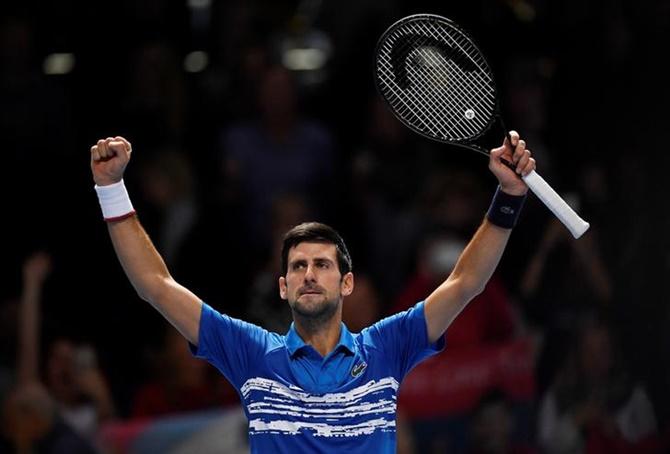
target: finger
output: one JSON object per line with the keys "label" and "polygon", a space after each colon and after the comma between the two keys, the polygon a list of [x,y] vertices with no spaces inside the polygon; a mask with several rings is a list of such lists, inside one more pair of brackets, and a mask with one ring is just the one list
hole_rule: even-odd
{"label": "finger", "polygon": [[102,139],[97,142],[97,150],[101,159],[106,159],[107,157],[107,148],[104,140]]}
{"label": "finger", "polygon": [[524,155],[526,150],[526,144],[524,140],[519,140],[517,146],[515,147],[512,159],[515,164],[517,164]]}
{"label": "finger", "polygon": [[123,137],[121,136],[116,136],[114,140],[121,141],[125,144],[127,153],[131,153],[132,151],[132,146],[130,142]]}
{"label": "finger", "polygon": [[108,146],[108,142],[107,139],[102,140],[98,141],[98,150],[102,159],[106,159],[112,156],[112,153]]}
{"label": "finger", "polygon": [[528,163],[530,159],[531,154],[529,150],[524,150],[524,151],[520,158],[518,158],[515,169],[518,174],[522,174],[523,171]]}
{"label": "finger", "polygon": [[111,158],[113,157],[117,154],[116,151],[117,151],[113,146],[112,148],[111,144],[114,140],[115,139],[111,137],[107,137],[104,142],[105,144],[105,151],[107,155],[107,158]]}
{"label": "finger", "polygon": [[497,147],[499,148],[492,149],[490,153],[491,155],[491,161],[496,165],[503,165],[501,160],[506,159],[504,160],[509,160],[509,152],[507,147]]}
{"label": "finger", "polygon": [[109,149],[113,151],[117,156],[123,155],[125,156],[127,152],[127,148],[124,142],[123,141],[115,140],[111,140],[108,145]]}
{"label": "finger", "polygon": [[516,147],[519,141],[520,136],[519,135],[515,130],[511,130],[509,133],[509,137],[511,140],[511,145],[514,149]]}
{"label": "finger", "polygon": [[505,151],[505,147],[504,146],[500,146],[502,147],[495,148],[490,151],[491,155],[498,159],[500,158]]}
{"label": "finger", "polygon": [[97,162],[101,160],[101,158],[98,147],[97,145],[91,147],[91,159],[95,162]]}
{"label": "finger", "polygon": [[534,158],[530,157],[529,160],[521,174],[524,176],[528,175],[530,173],[536,169],[536,162]]}

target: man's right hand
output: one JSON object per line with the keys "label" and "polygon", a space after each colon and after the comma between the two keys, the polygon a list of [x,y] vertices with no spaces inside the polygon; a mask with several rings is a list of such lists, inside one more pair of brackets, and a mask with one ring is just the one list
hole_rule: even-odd
{"label": "man's right hand", "polygon": [[103,140],[98,140],[97,144],[91,147],[91,167],[94,181],[99,186],[105,186],[119,182],[123,177],[124,171],[129,161],[132,150],[131,145],[127,140],[119,136],[113,137],[109,137]]}

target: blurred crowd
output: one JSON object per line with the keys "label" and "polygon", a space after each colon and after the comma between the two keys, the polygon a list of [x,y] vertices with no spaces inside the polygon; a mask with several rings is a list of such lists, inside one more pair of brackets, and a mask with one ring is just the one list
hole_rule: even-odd
{"label": "blurred crowd", "polygon": [[[531,195],[501,265],[484,292],[471,303],[447,332],[447,351],[409,376],[406,398],[399,401],[398,433],[400,453],[670,453],[670,235],[664,175],[670,160],[662,129],[670,94],[667,69],[658,61],[670,45],[670,7],[667,1],[525,0],[432,1],[364,0],[358,2],[231,0],[58,2],[32,1],[0,5],[0,124],[3,203],[0,242],[0,453],[245,452],[238,395],[212,367],[192,358],[185,341],[134,293],[113,253],[97,204],[88,166],[89,148],[99,138],[121,135],[132,141],[134,154],[125,178],[134,206],[175,278],[218,310],[283,334],[292,315],[277,293],[281,237],[289,227],[306,220],[321,220],[339,229],[352,251],[357,290],[344,302],[344,319],[353,332],[425,298],[450,272],[465,243],[481,221],[496,185],[482,157],[422,139],[397,122],[375,93],[372,70],[375,41],[390,23],[409,13],[432,12],[452,18],[473,32],[496,72],[506,124],[521,132],[537,159],[539,170],[593,226],[578,242]],[[195,426],[226,417],[180,449],[132,442],[148,422],[184,416]],[[320,52],[314,61],[296,52],[305,49]]]}

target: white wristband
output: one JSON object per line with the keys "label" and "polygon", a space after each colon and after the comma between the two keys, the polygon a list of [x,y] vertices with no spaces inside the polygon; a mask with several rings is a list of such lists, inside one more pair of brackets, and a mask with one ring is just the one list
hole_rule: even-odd
{"label": "white wristband", "polygon": [[133,215],[135,212],[122,179],[118,182],[110,185],[101,186],[95,185],[95,188],[105,221],[117,221]]}

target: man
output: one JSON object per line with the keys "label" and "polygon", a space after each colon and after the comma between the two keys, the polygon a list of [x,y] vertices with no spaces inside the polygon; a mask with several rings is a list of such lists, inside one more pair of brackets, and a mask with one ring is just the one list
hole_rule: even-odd
{"label": "man", "polygon": [[518,174],[526,174],[535,168],[534,160],[517,133],[510,132],[511,142],[491,151],[489,166],[500,185],[486,218],[462,254],[452,273],[432,294],[409,310],[383,320],[357,334],[350,333],[341,321],[343,299],[352,293],[354,285],[350,256],[340,236],[330,227],[316,223],[301,224],[286,233],[282,254],[282,274],[279,278],[279,294],[292,308],[294,322],[286,335],[270,333],[258,327],[216,312],[191,292],[174,281],[136,216],[122,180],[123,174],[131,155],[131,144],[122,137],[101,139],[91,149],[91,168],[101,206],[117,256],[139,296],[153,305],[192,345],[196,355],[209,361],[221,371],[239,392],[249,421],[249,439],[252,452],[395,452],[395,418],[397,390],[403,378],[416,364],[444,347],[443,333],[465,305],[483,289],[498,263],[522,206],[527,187],[514,172],[500,162],[503,157],[513,163]]}

